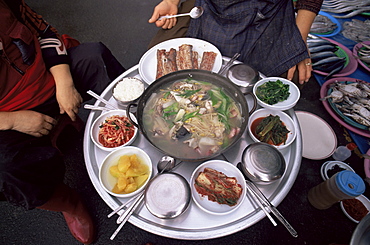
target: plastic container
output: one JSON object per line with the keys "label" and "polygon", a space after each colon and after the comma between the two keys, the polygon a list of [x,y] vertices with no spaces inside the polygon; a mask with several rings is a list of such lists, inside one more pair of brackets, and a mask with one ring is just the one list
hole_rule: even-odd
{"label": "plastic container", "polygon": [[365,184],[361,177],[355,173],[349,170],[345,170],[337,173],[327,180],[316,186],[310,189],[308,193],[308,199],[312,206],[316,208],[321,210],[330,208],[334,204],[342,200],[347,199],[351,199],[360,195],[365,191]]}
{"label": "plastic container", "polygon": [[350,143],[345,146],[339,146],[335,151],[332,156],[335,160],[340,161],[344,161],[350,157],[352,152],[351,151],[357,147],[354,143]]}

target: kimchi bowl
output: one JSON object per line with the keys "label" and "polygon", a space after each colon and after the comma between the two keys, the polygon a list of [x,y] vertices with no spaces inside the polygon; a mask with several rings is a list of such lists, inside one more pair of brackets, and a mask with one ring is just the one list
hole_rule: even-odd
{"label": "kimchi bowl", "polygon": [[[192,193],[192,197],[197,206],[204,211],[211,214],[220,215],[224,215],[234,211],[241,205],[245,198],[246,194],[246,185],[245,180],[240,170],[231,163],[221,160],[210,160],[203,163],[196,168],[192,174],[190,182]],[[233,186],[232,190],[236,190],[231,193],[225,187],[225,195],[220,196],[217,192],[217,196],[212,194],[212,190],[204,186],[199,187],[199,182],[202,182],[203,176],[205,180],[210,178],[223,179],[223,180],[227,179],[227,185],[231,184]],[[217,201],[210,201],[213,199],[217,199]]]}
{"label": "kimchi bowl", "polygon": [[[136,139],[138,132],[138,128],[130,122],[128,118],[125,110],[112,110],[102,114],[93,122],[90,132],[91,139],[96,146],[101,149],[105,151],[112,151],[123,147],[131,144]],[[131,113],[130,118],[136,122],[135,116]]]}

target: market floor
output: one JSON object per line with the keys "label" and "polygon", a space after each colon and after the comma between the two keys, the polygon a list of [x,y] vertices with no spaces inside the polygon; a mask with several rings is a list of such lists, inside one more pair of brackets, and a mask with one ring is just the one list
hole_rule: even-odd
{"label": "market floor", "polygon": [[[236,244],[311,244],[315,245],[328,244],[349,244],[351,237],[356,225],[343,214],[338,204],[327,210],[322,211],[314,209],[307,201],[307,193],[309,189],[322,181],[319,172],[321,164],[330,159],[318,160],[302,159],[301,167],[295,183],[286,197],[278,207],[280,211],[298,232],[298,238],[293,238],[280,222],[277,227],[273,227],[269,220],[265,218],[256,224],[234,234],[219,238],[202,241],[187,241],[168,238],[152,234],[130,224],[126,223],[124,227],[113,242],[109,238],[117,227],[116,220],[107,218],[107,214],[111,211],[95,190],[88,176],[84,162],[83,149],[83,132],[77,133],[72,130],[63,139],[63,149],[67,170],[65,178],[65,182],[79,191],[85,199],[97,225],[98,236],[95,244],[116,244],[143,245],[150,242],[155,245],[168,244],[207,244],[227,244],[231,245]],[[62,33],[66,33],[83,42],[93,42],[100,41],[107,45],[118,59],[127,69],[137,64],[141,56],[146,52],[148,43],[157,30],[155,26],[148,23],[153,7],[160,1],[114,0],[106,1],[92,0],[88,1],[74,0],[28,0],[27,3]],[[38,210],[27,211],[12,206],[5,202],[0,202],[0,244],[25,244],[29,245],[52,244],[79,244],[69,232],[61,213]],[[325,110],[319,99],[320,85],[312,78],[302,91],[301,98],[295,109],[307,111],[314,113],[326,120],[333,128],[337,135],[339,145],[345,145],[348,139],[345,131]],[[363,175],[361,160],[355,154],[346,162],[352,162],[352,166],[358,173]],[[86,121],[89,111],[81,109],[80,116]]]}

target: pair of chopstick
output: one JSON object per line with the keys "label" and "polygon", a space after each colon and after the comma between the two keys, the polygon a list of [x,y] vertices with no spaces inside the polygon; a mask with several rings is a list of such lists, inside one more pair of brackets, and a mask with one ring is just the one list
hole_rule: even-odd
{"label": "pair of chopstick", "polygon": [[225,72],[232,66],[234,62],[240,55],[240,53],[236,53],[226,64],[218,73],[218,74],[223,75],[224,75]]}
{"label": "pair of chopstick", "polygon": [[[103,103],[107,106],[111,107],[111,109],[119,109],[118,107],[112,104],[100,96],[93,92],[94,91],[89,90],[88,92],[87,90],[87,93],[99,101]],[[83,108],[89,109],[93,109],[94,108],[91,108],[95,106],[87,105]],[[95,109],[100,109],[97,107],[95,107]],[[109,110],[108,107],[107,110]],[[87,107],[89,108],[86,108]]]}
{"label": "pair of chopstick", "polygon": [[[252,181],[248,180],[246,180],[246,182],[248,185],[250,191],[254,193],[254,196],[256,196],[258,200],[259,201],[265,205],[269,210],[270,212],[274,214],[279,221],[283,224],[293,237],[297,237],[298,235],[296,231],[295,230],[283,216],[277,209],[265,196],[261,191]],[[272,217],[270,216],[268,216],[270,219],[271,221]],[[276,223],[274,220],[273,224]]]}

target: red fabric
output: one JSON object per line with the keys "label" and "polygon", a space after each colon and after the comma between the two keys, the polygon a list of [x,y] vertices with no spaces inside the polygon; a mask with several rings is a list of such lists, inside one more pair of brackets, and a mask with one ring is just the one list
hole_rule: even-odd
{"label": "red fabric", "polygon": [[[55,83],[51,73],[47,71],[43,60],[40,46],[38,45],[38,39],[22,24],[18,21],[7,7],[7,6],[0,2],[1,11],[0,16],[0,40],[3,44],[4,51],[6,55],[5,61],[1,63],[1,89],[7,92],[0,97],[0,111],[10,111],[30,109],[45,102],[55,94]],[[12,42],[12,38],[18,38],[24,41],[25,43],[29,43],[33,40],[35,44],[36,56],[32,65],[28,67],[24,65],[19,51]],[[11,63],[25,71],[24,75],[20,77],[20,74],[10,65]]]}
{"label": "red fabric", "polygon": [[62,37],[62,40],[66,48],[67,49],[80,45],[80,42],[77,40],[73,38],[66,34],[64,34],[60,37]]}

